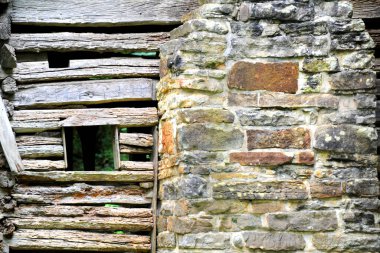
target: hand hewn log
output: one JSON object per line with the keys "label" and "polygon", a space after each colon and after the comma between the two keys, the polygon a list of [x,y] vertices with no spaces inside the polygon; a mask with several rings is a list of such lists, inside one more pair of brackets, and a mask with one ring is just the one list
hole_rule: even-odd
{"label": "hand hewn log", "polygon": [[152,153],[152,148],[139,147],[126,145],[120,145],[120,153],[125,154],[148,154]]}
{"label": "hand hewn log", "polygon": [[352,0],[353,5],[354,9],[354,18],[365,18],[363,19],[372,18],[380,18],[380,0]]}
{"label": "hand hewn log", "polygon": [[36,251],[45,250],[56,250],[58,251],[63,250],[86,251],[113,252],[121,252],[125,251],[132,252],[147,252],[150,248],[150,238],[147,236],[132,235],[116,234],[108,234],[84,232],[67,230],[68,231],[56,230],[29,230],[21,229],[16,231],[11,239],[7,242],[12,250],[32,250]]}
{"label": "hand hewn log", "polygon": [[15,48],[17,52],[35,52],[52,51],[56,52],[81,51],[112,52],[117,52],[126,53],[136,51],[152,52],[159,51],[159,46],[169,40],[169,33],[137,33],[115,34],[83,33],[74,33],[64,32],[62,33],[32,33],[34,34],[25,33],[19,34],[13,33],[9,43]]}
{"label": "hand hewn log", "polygon": [[49,63],[45,61],[39,62],[23,62],[19,63],[17,68],[13,70],[12,77],[20,83],[25,83],[42,82],[51,81],[49,82],[59,81],[91,79],[105,79],[116,78],[139,77],[157,78],[159,75],[159,60],[153,59],[131,58],[105,58],[101,59],[70,60],[70,66],[66,68],[49,68]]}
{"label": "hand hewn log", "polygon": [[62,145],[62,138],[52,137],[39,136],[31,135],[26,135],[22,136],[18,136],[16,139],[17,144],[21,146],[25,146],[52,145]]}
{"label": "hand hewn log", "polygon": [[79,2],[75,0],[16,0],[14,3],[12,22],[17,25],[63,26],[96,27],[125,26],[148,25],[158,25],[179,24],[182,16],[198,7],[198,0],[83,0]]}
{"label": "hand hewn log", "polygon": [[129,145],[141,147],[152,147],[153,145],[153,137],[151,134],[131,133],[120,133],[120,144],[127,145]]}
{"label": "hand hewn log", "polygon": [[140,78],[133,78],[131,79],[97,80],[68,82],[32,84],[33,85],[23,85],[19,86],[19,90],[11,99],[16,108],[43,107],[51,107],[55,105],[80,104],[96,104],[114,102],[139,101],[152,100],[155,98],[155,88],[157,81],[152,79]]}
{"label": "hand hewn log", "polygon": [[55,186],[32,186],[20,185],[14,188],[12,192],[13,198],[20,204],[43,204],[66,205],[76,205],[83,204],[81,205],[120,204],[126,204],[143,205],[152,203],[149,190],[134,185],[124,186],[93,186],[81,183],[61,187]]}
{"label": "hand hewn log", "polygon": [[62,159],[62,161],[42,160],[23,160],[24,168],[25,171],[64,171],[65,169],[65,163]]}
{"label": "hand hewn log", "polygon": [[24,146],[18,145],[18,149],[22,159],[29,158],[63,158],[64,156],[64,152],[63,145],[40,145]]}
{"label": "hand hewn log", "polygon": [[157,125],[158,121],[157,108],[112,108],[110,109],[76,109],[54,110],[27,110],[15,111],[11,124],[15,132],[22,133],[30,133],[49,130],[56,130],[62,127],[67,127],[95,125],[117,125],[123,127],[145,127]]}
{"label": "hand hewn log", "polygon": [[153,163],[151,162],[144,162],[126,161],[121,161],[120,166],[120,170],[133,171],[143,171],[147,170],[149,171],[153,171]]}
{"label": "hand hewn log", "polygon": [[119,172],[107,171],[72,171],[58,172],[54,171],[44,172],[29,172],[25,171],[21,173],[17,177],[20,182],[53,182],[121,182],[125,183],[134,182],[151,182],[153,179],[153,172],[149,171],[123,171]]}

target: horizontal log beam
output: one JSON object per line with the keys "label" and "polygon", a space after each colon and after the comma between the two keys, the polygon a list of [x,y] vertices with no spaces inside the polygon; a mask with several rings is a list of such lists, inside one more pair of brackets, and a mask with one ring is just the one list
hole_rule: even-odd
{"label": "horizontal log beam", "polygon": [[380,26],[379,29],[369,29],[368,31],[370,35],[376,44],[376,47],[379,48],[380,48]]}
{"label": "horizontal log beam", "polygon": [[153,163],[151,162],[144,162],[126,161],[121,161],[120,166],[120,170],[133,171],[143,171],[147,170],[149,171],[153,171]]}
{"label": "horizontal log beam", "polygon": [[31,135],[27,135],[23,136],[18,136],[16,139],[17,144],[21,146],[25,146],[52,145],[62,145],[63,141],[62,142],[62,138],[52,137],[39,136]]}
{"label": "horizontal log beam", "polygon": [[120,145],[120,153],[125,154],[148,154],[152,153],[152,148],[139,147],[126,145]]}
{"label": "horizontal log beam", "polygon": [[352,0],[353,5],[354,9],[354,18],[361,18],[365,19],[372,18],[380,18],[380,0]]}
{"label": "horizontal log beam", "polygon": [[135,51],[152,52],[159,52],[159,46],[169,40],[169,33],[138,33],[116,34],[81,33],[74,33],[64,32],[62,33],[23,33],[21,34],[13,33],[9,43],[15,48],[17,52],[37,52],[50,51],[59,52],[82,51],[111,52],[120,53],[126,53]]}
{"label": "horizontal log beam", "polygon": [[20,83],[25,83],[48,82],[74,80],[97,79],[125,78],[132,77],[137,78],[141,77],[158,78],[159,74],[159,60],[154,59],[132,58],[105,58],[101,59],[92,59],[70,60],[70,66],[66,68],[49,68],[49,64],[47,61],[33,62],[20,62],[14,70],[11,76]]}
{"label": "horizontal log beam", "polygon": [[42,145],[24,146],[20,146],[19,144],[18,149],[20,153],[21,157],[21,158],[25,159],[26,158],[63,158],[64,156],[64,150],[63,145]]}
{"label": "horizontal log beam", "polygon": [[25,159],[21,162],[23,162],[25,171],[34,171],[38,172],[39,171],[64,171],[65,169],[65,163],[62,159],[62,161],[58,161],[54,160],[55,161],[49,160],[25,160]]}
{"label": "horizontal log beam", "polygon": [[14,112],[12,124],[13,130],[18,133],[30,133],[49,130],[57,130],[63,127],[92,126],[93,125],[116,125],[122,127],[147,127],[157,125],[158,121],[158,116],[157,109],[152,107],[153,108],[121,108],[99,109],[73,109],[51,110],[22,110]]}
{"label": "horizontal log beam", "polygon": [[74,171],[58,172],[52,171],[50,172],[23,172],[18,175],[18,180],[22,182],[121,182],[125,183],[136,182],[149,182],[153,181],[153,172],[149,171],[124,171],[120,172],[98,171]]}
{"label": "horizontal log beam", "polygon": [[120,139],[119,137],[120,144],[127,145],[142,147],[152,147],[153,145],[153,136],[150,134],[130,133],[120,133]]}
{"label": "horizontal log beam", "polygon": [[148,25],[158,25],[179,24],[182,16],[198,7],[198,0],[83,0],[79,2],[75,0],[15,0],[12,15],[12,23],[18,25],[62,26],[97,27],[125,26]]}
{"label": "horizontal log beam", "polygon": [[123,186],[94,186],[81,183],[77,183],[69,186],[35,186],[19,185],[12,190],[12,197],[20,204],[42,204],[65,205],[93,205],[116,204],[145,205],[151,203],[150,191],[135,185]]}
{"label": "horizontal log beam", "polygon": [[18,108],[49,107],[57,105],[80,104],[95,104],[115,102],[138,101],[155,100],[155,88],[157,81],[152,79],[140,78],[133,78],[131,79],[97,80],[53,83],[44,83],[28,85],[22,85],[18,86],[19,90],[11,99],[17,109]]}
{"label": "horizontal log beam", "polygon": [[125,251],[132,252],[148,252],[150,248],[150,240],[149,236],[127,235],[94,233],[77,231],[43,230],[32,230],[20,229],[15,232],[12,237],[7,243],[11,250],[32,250],[36,251],[45,250],[58,250],[88,251],[111,252],[121,252]]}

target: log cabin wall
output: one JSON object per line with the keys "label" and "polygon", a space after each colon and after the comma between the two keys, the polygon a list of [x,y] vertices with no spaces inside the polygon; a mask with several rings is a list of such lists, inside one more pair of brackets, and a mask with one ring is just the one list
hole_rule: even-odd
{"label": "log cabin wall", "polygon": [[[179,25],[181,16],[198,6],[196,1],[184,0],[111,0],[107,1],[101,0],[12,0],[1,0],[0,33],[2,45],[0,78],[2,82],[1,125],[3,131],[3,121],[9,128],[7,133],[8,143],[1,143],[12,156],[6,159],[14,161],[14,178],[5,164],[5,159],[0,156],[1,176],[1,207],[0,226],[2,235],[0,239],[2,252],[59,252],[63,251],[90,252],[156,252],[155,219],[157,182],[156,175],[158,159],[157,154],[157,133],[158,117],[155,91],[159,76],[158,47],[170,38],[168,32]],[[110,134],[114,168],[91,169],[83,157],[84,167],[78,171],[73,156],[75,132],[79,137],[83,155],[96,143],[97,135],[91,134],[92,129],[107,129]],[[12,16],[12,35],[10,38],[10,16]],[[11,151],[9,143],[18,148]]]}

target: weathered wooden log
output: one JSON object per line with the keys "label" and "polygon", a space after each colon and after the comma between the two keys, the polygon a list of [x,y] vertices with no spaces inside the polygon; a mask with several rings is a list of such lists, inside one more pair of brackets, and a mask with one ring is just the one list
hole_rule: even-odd
{"label": "weathered wooden log", "polygon": [[76,109],[54,110],[27,110],[15,111],[12,122],[11,123],[14,131],[20,133],[30,133],[49,130],[56,130],[62,127],[90,126],[93,125],[117,125],[123,127],[144,127],[157,125],[158,121],[157,108],[112,108],[110,109]]}
{"label": "weathered wooden log", "polygon": [[123,154],[148,154],[152,153],[152,148],[139,147],[126,145],[120,145],[120,153]]}
{"label": "weathered wooden log", "polygon": [[120,133],[120,144],[127,145],[129,145],[141,147],[152,147],[153,145],[153,137],[151,134],[131,133]]}
{"label": "weathered wooden log", "polygon": [[29,158],[63,158],[64,156],[64,152],[63,145],[42,145],[24,146],[18,145],[18,149],[22,159]]}
{"label": "weathered wooden log", "polygon": [[42,107],[46,108],[47,107],[56,105],[79,104],[96,104],[114,102],[153,100],[155,97],[155,88],[157,81],[152,79],[141,78],[137,79],[133,78],[131,79],[97,80],[68,82],[50,83],[45,83],[19,86],[19,90],[11,99],[16,108]]}
{"label": "weathered wooden log", "polygon": [[88,251],[111,252],[121,252],[126,251],[131,252],[148,252],[150,248],[150,238],[147,236],[132,235],[116,234],[94,233],[77,231],[47,230],[29,230],[21,229],[16,231],[11,239],[7,242],[11,250],[33,250],[37,251],[44,250],[58,250]]}
{"label": "weathered wooden log", "polygon": [[16,139],[17,144],[20,146],[25,146],[52,145],[62,145],[63,141],[62,142],[62,138],[52,137],[39,136],[31,135],[26,135],[22,136],[18,136]]}
{"label": "weathered wooden log", "polygon": [[58,172],[54,171],[44,172],[28,172],[24,171],[24,172],[18,174],[18,180],[21,182],[121,182],[125,183],[132,182],[149,182],[153,180],[153,173],[150,171],[124,171],[120,172],[100,171],[74,171]]}
{"label": "weathered wooden log", "polygon": [[42,2],[39,0],[16,0],[14,3],[12,18],[13,23],[17,25],[63,26],[96,27],[125,26],[148,25],[157,25],[180,24],[180,20],[183,15],[198,7],[198,0],[83,0],[79,2],[75,0],[45,0]]}
{"label": "weathered wooden log", "polygon": [[62,159],[62,161],[40,160],[23,160],[24,168],[25,171],[64,171],[65,169],[65,163]]}
{"label": "weathered wooden log", "polygon": [[370,35],[376,44],[376,47],[379,48],[380,48],[380,29],[369,29],[368,31]]}
{"label": "weathered wooden log", "polygon": [[13,198],[20,204],[43,204],[66,205],[89,205],[112,204],[130,204],[141,205],[150,204],[151,202],[150,192],[146,189],[134,185],[124,186],[93,186],[82,183],[79,183],[68,186],[64,186],[60,187],[56,186],[34,186],[20,185],[14,188],[12,192]]}
{"label": "weathered wooden log", "polygon": [[120,170],[133,171],[147,171],[145,170],[152,171],[153,169],[153,163],[151,162],[144,162],[126,161],[121,161],[120,166]]}
{"label": "weathered wooden log", "polygon": [[370,18],[380,18],[380,0],[352,0],[353,5],[354,9],[354,18],[361,18],[365,19]]}
{"label": "weathered wooden log", "polygon": [[35,52],[52,51],[57,52],[80,51],[113,52],[117,52],[126,53],[136,51],[152,52],[159,51],[159,46],[169,40],[169,33],[137,33],[115,34],[83,33],[74,33],[64,32],[62,33],[32,33],[34,34],[25,33],[19,34],[13,33],[9,43],[15,48],[17,52]]}
{"label": "weathered wooden log", "polygon": [[380,72],[380,58],[376,58],[378,59],[375,59],[375,63],[373,69],[378,72]]}
{"label": "weathered wooden log", "polygon": [[50,82],[67,80],[102,79],[136,77],[144,77],[157,78],[159,74],[159,60],[153,59],[131,58],[104,58],[102,59],[96,59],[74,60],[70,60],[70,66],[66,68],[49,68],[49,63],[45,61],[39,62],[23,62],[19,63],[17,68],[13,70],[12,77],[20,83],[24,83],[43,82],[50,81]]}

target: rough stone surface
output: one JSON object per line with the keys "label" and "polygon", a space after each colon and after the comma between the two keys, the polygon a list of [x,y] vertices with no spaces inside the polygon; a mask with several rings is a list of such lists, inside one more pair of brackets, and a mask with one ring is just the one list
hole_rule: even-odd
{"label": "rough stone surface", "polygon": [[293,157],[284,153],[278,152],[241,152],[239,153],[231,153],[230,156],[230,161],[231,163],[236,162],[242,165],[251,165],[274,166],[282,165],[288,163],[292,161]]}
{"label": "rough stone surface", "polygon": [[343,72],[337,73],[331,76],[330,85],[333,90],[354,90],[367,89],[371,89],[375,87],[376,75],[376,73],[372,71],[359,72],[355,71],[347,71]]}
{"label": "rough stone surface", "polygon": [[4,93],[9,94],[15,94],[18,89],[17,86],[16,82],[13,78],[9,77],[8,77],[4,79],[1,86],[1,89]]}
{"label": "rough stone surface", "polygon": [[271,251],[283,251],[298,250],[302,250],[305,248],[306,244],[302,236],[297,234],[289,233],[271,233],[249,232],[244,232],[243,234],[246,246],[250,249],[259,249]]}
{"label": "rough stone surface", "polygon": [[0,51],[0,65],[4,68],[16,68],[17,66],[17,61],[15,51],[15,49],[11,46],[7,44],[3,45]]}
{"label": "rough stone surface", "polygon": [[260,63],[240,62],[235,63],[230,72],[228,83],[229,88],[234,88],[244,90],[265,90],[277,92],[296,93],[298,89],[298,77],[299,73],[298,68],[298,64],[294,63]]}
{"label": "rough stone surface", "polygon": [[300,128],[293,128],[295,129],[275,130],[251,130],[247,131],[248,141],[248,150],[267,148],[281,148],[285,149],[290,148],[309,148],[311,140],[310,138],[310,134],[308,129]]}

